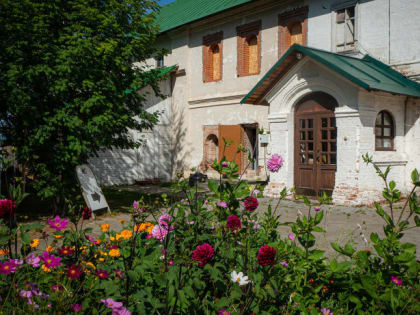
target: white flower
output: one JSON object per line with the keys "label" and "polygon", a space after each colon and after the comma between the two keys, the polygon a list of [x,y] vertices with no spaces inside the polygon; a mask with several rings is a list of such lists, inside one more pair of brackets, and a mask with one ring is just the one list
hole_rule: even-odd
{"label": "white flower", "polygon": [[231,276],[232,281],[235,282],[236,282],[241,286],[248,284],[251,281],[247,279],[249,278],[241,272],[237,273],[236,271],[232,271]]}

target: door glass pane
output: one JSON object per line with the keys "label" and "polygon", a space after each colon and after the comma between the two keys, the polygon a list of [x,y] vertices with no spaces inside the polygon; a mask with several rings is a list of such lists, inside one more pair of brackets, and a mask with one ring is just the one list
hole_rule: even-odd
{"label": "door glass pane", "polygon": [[391,136],[391,128],[385,128],[383,129],[384,131],[384,136]]}
{"label": "door glass pane", "polygon": [[324,152],[328,152],[328,142],[322,142],[322,151]]}
{"label": "door glass pane", "polygon": [[300,161],[303,165],[304,164],[306,163],[306,159],[305,154],[300,154],[300,158],[301,156]]}
{"label": "door glass pane", "polygon": [[330,164],[334,164],[335,166],[336,162],[336,154],[331,154],[330,157]]}
{"label": "door glass pane", "polygon": [[336,139],[336,130],[330,130],[330,139]]}
{"label": "door glass pane", "polygon": [[330,127],[336,127],[336,119],[334,118],[330,118]]}
{"label": "door glass pane", "polygon": [[314,160],[313,159],[313,154],[308,154],[308,164],[313,164]]}
{"label": "door glass pane", "polygon": [[382,144],[382,139],[380,138],[378,139],[377,137],[375,143],[376,141],[376,147],[380,148],[383,147]]}
{"label": "door glass pane", "polygon": [[305,128],[306,124],[305,125],[305,121],[306,120],[302,119],[301,118],[300,123],[301,128]]}
{"label": "door glass pane", "polygon": [[300,145],[300,152],[304,152],[305,150],[305,145],[306,144],[302,143]]}
{"label": "door glass pane", "polygon": [[384,117],[384,125],[391,125],[392,123],[390,116],[386,113],[383,113]]}
{"label": "door glass pane", "polygon": [[306,139],[306,135],[305,131],[301,131],[300,134],[300,140],[305,140]]}
{"label": "door glass pane", "polygon": [[377,127],[375,129],[375,135],[377,136],[381,136],[381,128]]}
{"label": "door glass pane", "polygon": [[378,114],[376,118],[375,125],[382,125],[382,118],[381,120],[382,116],[382,112],[381,114]]}
{"label": "door glass pane", "polygon": [[336,142],[330,142],[330,151],[332,152],[336,152],[337,146],[336,147]]}
{"label": "door glass pane", "polygon": [[392,140],[390,139],[383,139],[383,142],[384,148],[392,148]]}
{"label": "door glass pane", "polygon": [[328,118],[324,118],[320,119],[322,120],[322,128],[324,128],[328,127]]}
{"label": "door glass pane", "polygon": [[322,139],[328,139],[328,131],[326,130],[322,130]]}
{"label": "door glass pane", "polygon": [[308,128],[313,128],[313,119],[308,119]]}
{"label": "door glass pane", "polygon": [[327,155],[322,155],[321,158],[321,163],[324,164],[328,164],[328,160]]}
{"label": "door glass pane", "polygon": [[311,151],[312,153],[313,149],[313,142],[308,142],[308,151]]}
{"label": "door glass pane", "polygon": [[313,132],[312,131],[308,131],[308,140],[313,140]]}

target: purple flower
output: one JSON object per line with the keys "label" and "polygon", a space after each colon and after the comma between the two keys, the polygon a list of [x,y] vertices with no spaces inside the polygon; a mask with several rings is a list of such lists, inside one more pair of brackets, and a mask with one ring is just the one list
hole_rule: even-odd
{"label": "purple flower", "polygon": [[19,294],[22,297],[30,299],[32,296],[32,291],[28,290],[21,290]]}
{"label": "purple flower", "polygon": [[48,223],[50,224],[50,228],[54,229],[58,231],[60,231],[66,228],[68,224],[68,219],[62,219],[58,216],[56,216],[54,220],[48,219]]}
{"label": "purple flower", "polygon": [[288,263],[284,261],[283,261],[279,263],[285,267],[288,267]]}
{"label": "purple flower", "polygon": [[106,300],[102,299],[101,298],[101,302],[103,302],[107,308],[113,309],[122,307],[123,305],[123,303],[122,302],[118,302],[116,301],[111,298],[107,298]]}
{"label": "purple flower", "polygon": [[315,209],[314,210],[317,212],[321,210],[321,207],[317,206],[313,208]]}
{"label": "purple flower", "polygon": [[402,282],[398,277],[392,276],[391,275],[391,280],[394,284],[398,286],[402,286]]}
{"label": "purple flower", "polygon": [[323,308],[322,310],[321,308],[321,314],[324,315],[333,315],[333,314],[330,310],[330,309]]}
{"label": "purple flower", "polygon": [[229,315],[230,313],[226,310],[219,310],[218,315]]}
{"label": "purple flower", "polygon": [[229,165],[229,163],[225,161],[221,163],[222,167],[228,167]]}
{"label": "purple flower", "polygon": [[280,155],[276,154],[273,154],[267,162],[267,168],[268,168],[270,172],[278,172],[281,167],[282,167],[283,163],[283,159]]}
{"label": "purple flower", "polygon": [[33,253],[32,253],[28,255],[25,260],[27,264],[31,265],[32,267],[36,267],[36,268],[40,266],[40,257],[38,257]]}
{"label": "purple flower", "polygon": [[44,251],[42,257],[41,255],[41,259],[44,263],[44,265],[48,268],[52,268],[56,267],[61,266],[61,264],[60,262],[62,258],[61,257],[57,257],[54,255],[53,254],[51,255],[46,251]]}
{"label": "purple flower", "polygon": [[124,277],[122,273],[119,269],[114,270],[115,273],[118,278],[123,279]]}
{"label": "purple flower", "polygon": [[140,202],[138,201],[134,201],[133,204],[133,209],[138,210],[140,209]]}
{"label": "purple flower", "polygon": [[294,234],[290,233],[289,232],[288,237],[291,241],[295,241],[295,237]]}
{"label": "purple flower", "polygon": [[153,238],[157,239],[162,242],[164,238],[165,238],[168,233],[168,230],[164,227],[160,225],[155,225],[152,230],[151,234]]}
{"label": "purple flower", "polygon": [[73,304],[72,307],[75,313],[76,312],[82,311],[82,306],[78,304]]}
{"label": "purple flower", "polygon": [[224,201],[220,201],[218,204],[219,207],[226,209],[227,207],[227,203]]}
{"label": "purple flower", "polygon": [[8,260],[12,263],[13,263],[17,266],[21,265],[23,264],[23,260],[15,259],[12,259]]}
{"label": "purple flower", "polygon": [[7,275],[16,271],[16,264],[10,261],[6,261],[8,262],[0,263],[0,274],[4,274]]}
{"label": "purple flower", "polygon": [[161,216],[160,215],[159,221],[159,225],[165,228],[169,231],[171,231],[175,228],[173,226],[169,225],[169,224],[173,218],[169,214],[165,214]]}

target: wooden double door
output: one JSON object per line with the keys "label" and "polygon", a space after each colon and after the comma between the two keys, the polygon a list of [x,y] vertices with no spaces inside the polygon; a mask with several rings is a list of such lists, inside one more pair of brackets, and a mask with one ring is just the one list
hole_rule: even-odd
{"label": "wooden double door", "polygon": [[294,172],[295,186],[298,193],[303,194],[318,194],[324,191],[331,195],[335,182],[335,175],[337,168],[337,130],[334,109],[337,105],[337,101],[328,94],[317,92],[309,95],[303,99],[297,104],[295,116],[295,167]]}

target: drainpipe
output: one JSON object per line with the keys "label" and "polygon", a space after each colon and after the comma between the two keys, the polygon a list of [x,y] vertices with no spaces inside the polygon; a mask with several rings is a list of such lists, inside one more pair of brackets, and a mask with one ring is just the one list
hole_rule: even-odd
{"label": "drainpipe", "polygon": [[[407,147],[407,138],[406,134],[407,130],[407,111],[409,96],[406,96],[406,98],[404,102],[404,125],[403,129],[404,135],[404,152],[408,155],[406,151]],[[407,176],[404,176],[404,186],[408,187]],[[405,173],[407,174],[407,169]]]}
{"label": "drainpipe", "polygon": [[388,44],[388,64],[392,63],[391,62],[391,42],[390,38],[391,32],[391,0],[389,0],[389,8],[388,17],[389,21],[388,38],[389,43]]}

